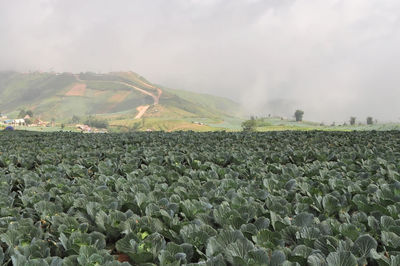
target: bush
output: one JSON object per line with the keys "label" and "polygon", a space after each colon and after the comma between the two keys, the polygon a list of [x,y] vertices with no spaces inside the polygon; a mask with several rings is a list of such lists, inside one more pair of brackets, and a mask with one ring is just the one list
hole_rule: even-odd
{"label": "bush", "polygon": [[241,124],[243,131],[248,132],[252,132],[256,130],[257,123],[254,117],[251,117],[251,119],[246,121],[245,121]]}
{"label": "bush", "polygon": [[27,110],[26,112],[26,116],[27,115],[31,117],[33,117],[33,111],[31,110]]}
{"label": "bush", "polygon": [[356,121],[356,117],[350,117],[350,125],[355,125]]}
{"label": "bush", "polygon": [[107,120],[101,119],[100,119],[89,117],[85,124],[91,127],[100,128],[104,128],[104,129],[108,128],[109,125]]}
{"label": "bush", "polygon": [[32,119],[25,119],[25,124],[27,125],[31,125],[33,123]]}
{"label": "bush", "polygon": [[80,118],[78,116],[74,115],[73,114],[71,121],[73,123],[79,123],[80,122]]}
{"label": "bush", "polygon": [[131,128],[129,128],[130,133],[131,132],[134,132],[139,131],[140,127],[140,122],[137,122],[133,124]]}
{"label": "bush", "polygon": [[26,112],[23,108],[22,111],[21,109],[18,115],[18,118],[24,118],[26,116]]}
{"label": "bush", "polygon": [[297,122],[302,121],[303,119],[304,111],[300,110],[296,110],[294,115]]}

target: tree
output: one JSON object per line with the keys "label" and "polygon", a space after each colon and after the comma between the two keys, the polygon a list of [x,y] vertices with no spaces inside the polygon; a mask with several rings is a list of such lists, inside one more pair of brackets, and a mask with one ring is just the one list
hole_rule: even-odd
{"label": "tree", "polygon": [[373,123],[373,118],[371,117],[367,117],[367,125],[372,125]]}
{"label": "tree", "polygon": [[63,122],[61,125],[61,129],[64,129],[65,125]]}
{"label": "tree", "polygon": [[23,108],[22,111],[21,109],[18,115],[18,118],[24,118],[26,116],[26,112]]}
{"label": "tree", "polygon": [[75,115],[73,115],[71,121],[73,123],[79,123],[80,121],[80,117],[79,117]]}
{"label": "tree", "polygon": [[356,121],[356,117],[350,117],[350,125],[353,125],[351,126],[355,125]]}
{"label": "tree", "polygon": [[136,122],[136,124],[135,122],[129,130],[130,132],[134,132],[139,131],[140,125],[141,123],[140,122]]}
{"label": "tree", "polygon": [[28,118],[26,120],[25,118],[25,123],[26,125],[30,125],[34,122],[30,119]]}
{"label": "tree", "polygon": [[297,122],[302,121],[303,119],[304,111],[300,110],[296,110],[294,115]]}
{"label": "tree", "polygon": [[100,128],[102,128],[107,129],[109,125],[107,120],[100,119],[93,117],[89,116],[87,122],[86,120],[85,124],[91,127]]}
{"label": "tree", "polygon": [[250,118],[252,119],[242,122],[241,126],[242,126],[243,131],[248,132],[252,132],[256,131],[256,129],[257,123],[255,118],[253,117]]}
{"label": "tree", "polygon": [[33,111],[32,110],[28,110],[25,112],[26,114],[27,115],[30,117],[33,117]]}

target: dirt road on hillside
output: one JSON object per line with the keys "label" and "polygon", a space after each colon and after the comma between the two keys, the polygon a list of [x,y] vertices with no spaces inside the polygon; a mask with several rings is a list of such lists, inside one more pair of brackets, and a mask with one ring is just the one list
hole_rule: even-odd
{"label": "dirt road on hillside", "polygon": [[140,119],[144,114],[150,106],[151,105],[142,105],[144,106],[140,106],[135,109],[139,112],[135,117],[135,119]]}
{"label": "dirt road on hillside", "polygon": [[161,94],[157,95],[156,95],[152,93],[140,88],[125,82],[115,81],[115,83],[118,83],[132,88],[144,94],[148,95],[152,97],[154,101],[154,105],[157,105],[159,102],[159,95]]}
{"label": "dirt road on hillside", "polygon": [[[154,106],[159,104],[159,100],[162,94],[162,90],[159,88],[149,84],[142,81],[138,82],[149,88],[156,89],[157,91],[157,95],[128,83],[120,81],[109,81],[107,82],[112,82],[124,85],[132,88],[142,93],[152,97],[154,102]],[[141,118],[150,106],[146,105],[142,106],[136,107],[139,112],[135,117],[135,119]],[[83,82],[85,81],[81,79],[78,74],[74,74],[75,77],[78,82]]]}

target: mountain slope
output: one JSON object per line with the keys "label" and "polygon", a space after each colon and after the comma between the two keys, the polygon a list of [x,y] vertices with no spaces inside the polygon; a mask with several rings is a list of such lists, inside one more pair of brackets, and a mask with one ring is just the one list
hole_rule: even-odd
{"label": "mountain slope", "polygon": [[196,93],[188,91],[167,88],[161,87],[165,93],[169,93],[189,102],[195,102],[196,104],[210,112],[221,113],[227,116],[238,117],[242,116],[243,112],[236,102],[229,99],[217,96],[206,94]]}
{"label": "mountain slope", "polygon": [[240,115],[240,107],[235,103],[227,99],[215,96],[165,88],[152,83],[134,72],[114,72],[106,74],[97,74],[88,72],[79,74],[65,73],[42,73],[36,72],[32,73],[0,72],[0,111],[7,114],[11,117],[15,116],[22,109],[32,109],[36,116],[49,120],[53,118],[59,121],[67,121],[74,115],[80,116],[97,115],[107,117],[124,116],[124,119],[137,119],[143,117],[164,119],[175,119],[199,118],[222,119],[226,117],[236,117]]}

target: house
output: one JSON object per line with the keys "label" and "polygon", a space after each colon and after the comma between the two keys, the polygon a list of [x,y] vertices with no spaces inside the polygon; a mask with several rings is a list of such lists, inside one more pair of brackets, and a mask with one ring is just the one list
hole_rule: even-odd
{"label": "house", "polygon": [[39,126],[47,126],[49,122],[43,121],[39,119],[38,118],[35,122],[35,124],[37,124]]}
{"label": "house", "polygon": [[4,120],[4,124],[12,124],[14,120],[8,119],[9,120]]}
{"label": "house", "polygon": [[79,129],[83,132],[91,132],[91,128],[87,125],[82,125],[78,124],[77,123],[76,128]]}
{"label": "house", "polygon": [[17,119],[13,120],[13,123],[16,124],[21,125],[25,124],[25,120],[23,119]]}

